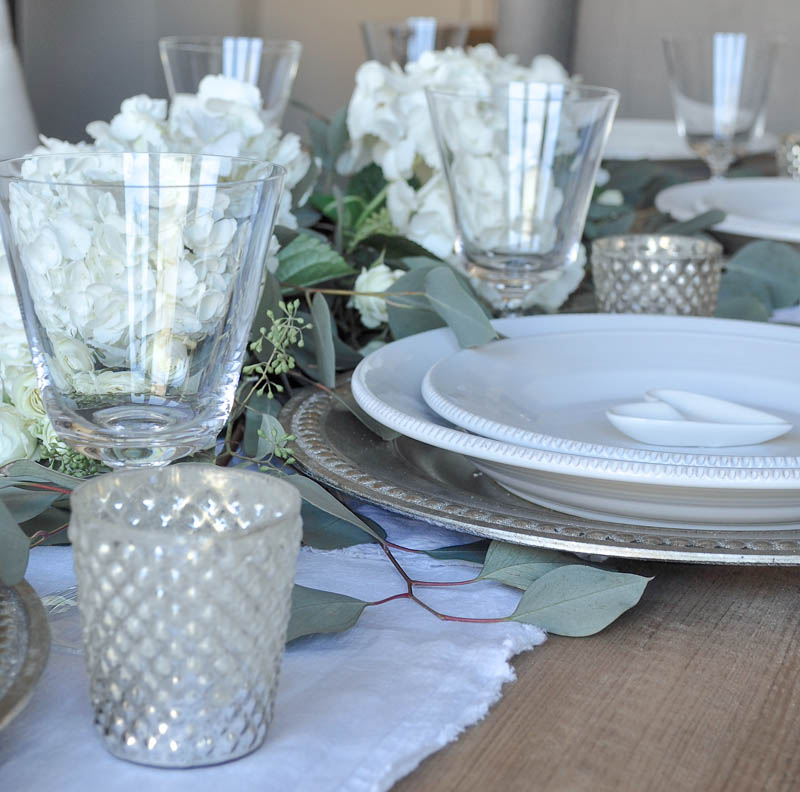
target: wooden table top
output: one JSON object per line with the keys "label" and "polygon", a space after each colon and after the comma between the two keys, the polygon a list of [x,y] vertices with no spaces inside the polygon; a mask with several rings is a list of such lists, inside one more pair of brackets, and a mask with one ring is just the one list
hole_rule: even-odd
{"label": "wooden table top", "polygon": [[720,790],[800,790],[800,569],[710,566],[620,561],[619,570],[654,576],[639,604],[599,635],[577,639],[552,636],[545,644],[515,659],[518,680],[504,687],[503,696],[486,717],[396,785],[393,792],[492,790],[562,790],[566,792]]}

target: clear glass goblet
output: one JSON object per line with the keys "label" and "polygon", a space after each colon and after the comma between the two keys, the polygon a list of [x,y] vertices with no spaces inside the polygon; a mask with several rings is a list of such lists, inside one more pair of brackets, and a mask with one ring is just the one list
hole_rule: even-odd
{"label": "clear glass goblet", "polygon": [[764,133],[766,100],[777,49],[777,42],[738,33],[717,32],[710,35],[664,38],[663,45],[678,132],[697,155],[707,163],[713,179],[722,176],[737,157],[746,153],[749,143]]}
{"label": "clear glass goblet", "polygon": [[534,82],[513,82],[495,85],[490,95],[428,89],[426,93],[452,204],[460,249],[466,259],[465,268],[475,287],[501,315],[521,311],[531,290],[556,276],[581,255],[580,240],[596,177],[619,97],[615,90],[590,86]]}
{"label": "clear glass goblet", "polygon": [[402,67],[419,59],[425,52],[442,50],[451,47],[462,47],[467,43],[470,27],[468,23],[443,23],[432,17],[410,17],[402,22],[362,22],[361,27],[365,48],[369,60],[375,60],[387,66],[396,63]]}
{"label": "clear glass goblet", "polygon": [[113,468],[166,464],[177,458],[211,446],[230,413],[243,361],[284,176],[281,166],[245,159],[206,155],[127,153],[68,153],[25,157],[0,163],[0,225],[43,402],[55,430],[69,445]]}
{"label": "clear glass goblet", "polygon": [[209,75],[222,75],[258,86],[263,102],[262,113],[266,124],[279,126],[287,106],[300,61],[302,46],[298,41],[226,36],[172,36],[159,39],[158,45],[170,100],[183,95],[196,93],[202,79]]}

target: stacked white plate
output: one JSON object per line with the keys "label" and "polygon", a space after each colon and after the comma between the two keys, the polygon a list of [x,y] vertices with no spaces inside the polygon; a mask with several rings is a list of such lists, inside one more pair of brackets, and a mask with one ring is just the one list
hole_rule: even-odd
{"label": "stacked white plate", "polygon": [[[652,316],[575,314],[498,320],[494,326],[508,339],[470,350],[460,350],[450,329],[435,330],[388,344],[364,360],[353,373],[352,390],[359,405],[377,421],[416,440],[470,457],[479,469],[517,495],[560,511],[606,521],[681,528],[796,528],[800,526],[800,390],[800,330],[793,327],[714,319]],[[611,424],[606,413],[621,405],[642,400],[647,392],[661,389],[700,393],[767,412],[793,427],[780,437],[759,444],[720,448],[657,446],[635,441]]]}

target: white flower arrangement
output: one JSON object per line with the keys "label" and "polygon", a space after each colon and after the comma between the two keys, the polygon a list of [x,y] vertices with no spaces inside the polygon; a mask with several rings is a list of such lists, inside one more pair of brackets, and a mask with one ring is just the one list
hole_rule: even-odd
{"label": "white flower arrangement", "polygon": [[[388,67],[374,61],[364,63],[357,72],[355,89],[350,100],[347,117],[350,145],[337,162],[338,171],[347,175],[371,163],[378,164],[388,182],[387,205],[392,222],[399,232],[442,258],[452,260],[456,231],[452,218],[449,198],[425,96],[425,88],[468,89],[472,92],[489,94],[492,84],[511,81],[536,81],[567,84],[571,79],[562,66],[550,56],[540,55],[527,67],[518,64],[513,56],[501,57],[490,44],[465,49],[456,48],[426,53],[417,61],[407,64],[404,70],[396,64]],[[476,155],[464,161],[471,167],[462,174],[466,189],[478,183],[483,194],[492,191],[491,173],[486,173],[486,159],[481,157],[490,141],[490,126],[484,118],[462,119],[452,128],[463,150]],[[556,310],[579,284],[584,274],[585,252],[581,246],[579,257],[549,280],[530,292],[525,305],[538,305],[546,310]],[[479,227],[491,235],[492,216],[485,214],[471,219]],[[482,207],[492,206],[492,201],[481,201]],[[496,206],[503,205],[498,194]],[[554,203],[553,214],[559,210]]]}
{"label": "white flower arrangement", "polygon": [[[121,296],[115,289],[124,252],[118,249],[123,242],[124,221],[111,195],[70,186],[49,191],[46,212],[41,211],[43,189],[36,189],[36,204],[28,202],[30,186],[17,185],[12,198],[12,221],[32,277],[30,283],[35,304],[55,342],[58,372],[77,392],[88,393],[118,387],[128,389],[137,372],[95,371],[90,346],[111,366],[126,343],[125,311],[119,309]],[[42,145],[32,153],[144,152],[204,153],[273,161],[287,168],[286,186],[279,209],[277,223],[292,228],[298,226],[291,207],[291,190],[305,177],[312,159],[302,148],[299,137],[265,124],[260,113],[261,97],[257,88],[226,77],[209,76],[201,82],[197,95],[179,97],[168,109],[167,101],[139,95],[126,100],[110,123],[95,120],[86,127],[93,142],[71,143],[42,137]],[[145,361],[150,377],[161,375],[165,383],[176,382],[185,375],[186,347],[219,318],[228,281],[227,254],[237,232],[237,209],[223,200],[208,212],[176,225],[174,245],[178,273],[175,304],[184,324],[181,339],[165,338],[162,350],[155,327],[150,360]],[[0,258],[0,329],[5,339],[0,348],[0,381],[3,402],[0,408],[0,464],[23,457],[52,459],[73,472],[85,472],[89,461],[73,453],[55,435],[41,403],[4,250]],[[272,239],[270,269],[276,266],[277,241]],[[37,161],[31,160],[23,176],[36,176]],[[158,206],[159,213],[170,207]]]}

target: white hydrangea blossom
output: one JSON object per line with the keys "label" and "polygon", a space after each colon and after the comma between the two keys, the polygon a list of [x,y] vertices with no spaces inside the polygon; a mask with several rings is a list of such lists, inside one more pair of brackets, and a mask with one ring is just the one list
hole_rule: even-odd
{"label": "white hydrangea blossom", "polygon": [[[401,68],[396,64],[388,67],[374,61],[362,64],[356,75],[356,85],[349,104],[347,121],[351,144],[336,164],[341,173],[352,173],[373,162],[380,166],[388,182],[387,205],[393,225],[403,234],[440,257],[453,260],[453,247],[456,236],[448,193],[428,109],[424,88],[466,89],[476,93],[489,93],[493,84],[511,81],[535,81],[568,84],[571,77],[555,59],[546,55],[537,56],[528,67],[518,64],[514,56],[501,57],[489,43],[464,50],[457,48],[425,53],[420,59]],[[501,181],[491,170],[490,153],[497,119],[481,116],[476,105],[475,113],[462,116],[446,127],[455,138],[454,147],[465,154],[455,176],[462,190],[479,190],[483,199],[475,203],[481,209],[466,219],[489,247],[508,220],[501,216]],[[555,311],[582,279],[585,255],[583,250],[574,260],[527,296],[525,305],[537,305]],[[554,190],[543,219],[541,232],[553,235],[552,221],[560,207],[561,194]],[[421,186],[416,190],[408,183],[413,177]]]}
{"label": "white hydrangea blossom", "polygon": [[[54,341],[53,375],[83,394],[129,388],[142,378],[142,372],[95,371],[92,350],[108,368],[121,363],[129,331],[123,293],[116,285],[125,279],[125,220],[112,194],[75,187],[44,188],[15,184],[12,219],[23,257],[33,276],[30,281],[35,304]],[[86,129],[93,141],[75,144],[44,137],[34,153],[149,152],[177,152],[218,154],[276,162],[286,168],[285,188],[276,222],[293,228],[298,225],[291,211],[291,191],[306,175],[311,161],[298,136],[265,124],[260,113],[261,99],[258,89],[228,77],[205,77],[196,95],[179,97],[170,108],[165,100],[139,96],[124,100],[119,113],[110,122],[94,121]],[[170,228],[174,238],[159,239],[160,254],[172,252],[177,335],[161,333],[157,322],[152,322],[147,359],[141,363],[151,379],[161,377],[166,384],[182,381],[188,369],[188,351],[195,340],[216,322],[224,309],[229,278],[229,255],[243,229],[237,229],[238,210],[224,193],[219,193],[214,206],[187,218],[178,206],[158,205],[160,228]],[[3,403],[0,407],[0,465],[17,457],[36,455],[37,441],[48,456],[61,456],[68,451],[55,437],[35,388],[29,352],[4,251],[0,247],[0,328],[5,342],[0,346],[0,381]],[[273,238],[269,251],[273,270],[276,266],[277,241]],[[97,179],[100,162],[81,164]],[[51,176],[65,175],[50,161]],[[29,163],[26,177],[36,176],[34,163]],[[113,182],[120,174],[105,174]]]}
{"label": "white hydrangea blossom", "polygon": [[[353,291],[365,293],[378,293],[385,292],[401,277],[405,274],[403,270],[393,270],[382,262],[363,269],[356,279]],[[362,324],[369,329],[373,329],[388,321],[388,315],[386,303],[384,298],[367,294],[356,294],[348,301],[348,306],[354,307],[358,310]]]}

